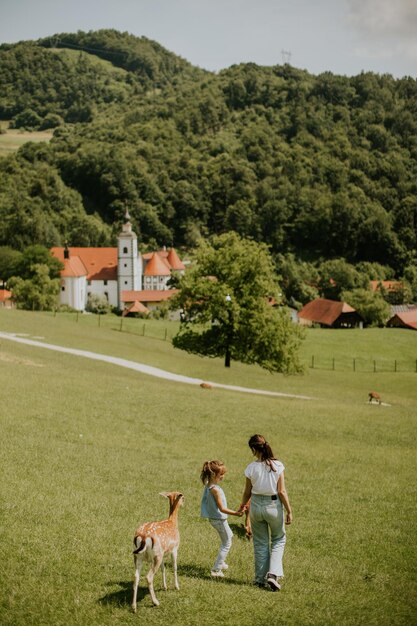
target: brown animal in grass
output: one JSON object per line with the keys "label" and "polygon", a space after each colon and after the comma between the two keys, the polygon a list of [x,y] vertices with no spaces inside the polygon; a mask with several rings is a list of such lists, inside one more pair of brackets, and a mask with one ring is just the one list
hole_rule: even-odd
{"label": "brown animal in grass", "polygon": [[205,389],[212,389],[212,385],[211,385],[208,383],[203,382],[200,384],[200,388],[201,387]]}
{"label": "brown animal in grass", "polygon": [[170,506],[169,517],[165,520],[146,523],[140,526],[135,532],[134,541],[135,550],[133,551],[135,568],[135,575],[133,589],[132,609],[136,613],[137,595],[141,568],[143,561],[147,560],[150,564],[147,580],[150,594],[153,604],[157,606],[159,602],[155,596],[153,580],[157,571],[161,566],[164,590],[167,590],[164,562],[164,557],[168,554],[172,554],[175,588],[179,589],[177,574],[177,555],[180,539],[178,527],[178,517],[179,507],[183,504],[184,498],[183,494],[179,492],[160,493],[169,499]]}
{"label": "brown animal in grass", "polygon": [[370,393],[369,391],[369,403],[372,403],[375,399],[375,402],[381,405],[382,400],[380,395],[376,392],[375,391],[371,391]]}

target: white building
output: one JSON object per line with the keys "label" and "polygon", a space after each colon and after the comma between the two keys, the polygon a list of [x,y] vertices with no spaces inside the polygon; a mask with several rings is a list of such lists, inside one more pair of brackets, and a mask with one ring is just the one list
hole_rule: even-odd
{"label": "white building", "polygon": [[133,303],[137,303],[136,308],[143,311],[142,306],[146,308],[147,303],[152,302],[152,308],[157,308],[159,303],[167,300],[176,290],[169,289],[167,283],[173,272],[184,273],[185,267],[174,249],[158,251],[141,255],[138,251],[137,238],[132,229],[128,212],[126,212],[125,222],[119,235],[117,248],[53,247],[50,252],[64,264],[64,268],[61,272],[61,283],[60,302],[80,311],[85,310],[89,295],[105,296],[110,305],[119,309],[132,308]]}

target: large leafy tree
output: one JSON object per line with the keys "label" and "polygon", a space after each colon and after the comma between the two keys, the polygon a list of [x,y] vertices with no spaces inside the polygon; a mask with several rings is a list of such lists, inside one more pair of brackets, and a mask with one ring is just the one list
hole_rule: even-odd
{"label": "large leafy tree", "polygon": [[51,310],[56,306],[60,287],[60,282],[58,278],[51,278],[50,273],[50,268],[45,264],[36,263],[31,267],[32,277],[25,279],[21,277],[12,277],[9,282],[9,286],[12,291],[14,300],[19,308],[30,310]]}
{"label": "large leafy tree", "polygon": [[27,247],[21,255],[17,268],[16,274],[23,279],[30,279],[37,274],[39,265],[47,266],[48,274],[52,279],[59,278],[61,269],[64,267],[61,261],[52,255],[50,251],[42,245],[33,245]]}
{"label": "large leafy tree", "polygon": [[21,261],[22,253],[13,249],[9,246],[0,246],[0,282],[6,282],[12,276],[17,274],[17,269]]}
{"label": "large leafy tree", "polygon": [[279,300],[280,292],[269,251],[266,245],[242,238],[234,232],[212,237],[210,241],[202,240],[198,247],[194,267],[181,278],[180,291],[173,305],[182,309],[183,322],[173,341],[175,347],[204,356],[225,358],[225,367],[229,366],[232,359],[251,364],[255,363],[272,372],[296,373],[302,370],[298,357],[298,350],[302,337],[301,329],[293,324],[286,309],[272,306],[271,299]]}
{"label": "large leafy tree", "polygon": [[350,291],[346,291],[342,292],[342,299],[356,309],[363,319],[366,325],[375,326],[383,326],[390,316],[390,306],[384,299],[381,294],[372,292],[370,289],[358,288]]}

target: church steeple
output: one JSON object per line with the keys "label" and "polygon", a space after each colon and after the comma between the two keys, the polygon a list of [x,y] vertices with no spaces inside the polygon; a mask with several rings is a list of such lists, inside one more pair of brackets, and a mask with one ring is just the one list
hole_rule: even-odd
{"label": "church steeple", "polygon": [[125,219],[122,229],[118,237],[118,292],[119,308],[123,309],[122,296],[122,291],[136,291],[141,289],[142,281],[142,267],[141,258],[138,254],[137,237],[133,231],[128,209],[126,208],[124,219]]}
{"label": "church steeple", "polygon": [[122,227],[122,233],[120,234],[128,233],[132,233],[134,236],[134,234],[132,230],[131,218],[128,209],[126,208],[124,219],[125,219],[124,223]]}

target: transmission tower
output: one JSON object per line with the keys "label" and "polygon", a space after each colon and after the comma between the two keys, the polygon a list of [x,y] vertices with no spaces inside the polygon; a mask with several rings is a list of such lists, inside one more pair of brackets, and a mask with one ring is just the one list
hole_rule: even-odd
{"label": "transmission tower", "polygon": [[291,60],[291,52],[282,49],[281,52],[283,64],[290,64]]}

